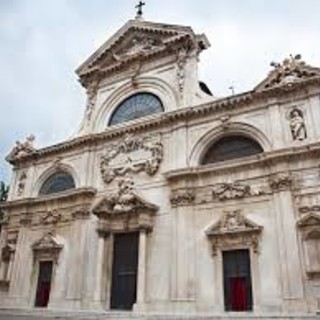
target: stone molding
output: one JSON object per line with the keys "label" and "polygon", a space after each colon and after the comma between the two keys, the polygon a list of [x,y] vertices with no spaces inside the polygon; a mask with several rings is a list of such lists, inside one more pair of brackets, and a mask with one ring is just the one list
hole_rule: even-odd
{"label": "stone molding", "polygon": [[[100,160],[100,170],[103,181],[107,184],[111,183],[116,177],[120,177],[125,175],[128,173],[137,173],[143,171],[150,176],[154,175],[158,170],[163,158],[163,146],[160,140],[160,136],[153,137],[151,136],[146,136],[136,137],[132,135],[126,135],[123,140],[119,143],[112,144],[105,149],[105,155],[102,156]],[[116,160],[120,158],[124,158],[126,159],[119,164]]]}
{"label": "stone molding", "polygon": [[0,208],[7,209],[11,209],[20,207],[27,208],[31,208],[37,205],[55,203],[58,201],[62,203],[77,199],[77,198],[82,199],[88,200],[94,197],[96,193],[96,188],[86,187],[84,188],[78,188],[48,195],[45,195],[33,198],[27,198],[10,201],[6,201],[6,202],[0,205]]}
{"label": "stone molding", "polygon": [[170,200],[172,207],[185,206],[191,205],[194,204],[196,197],[196,193],[194,189],[179,189],[172,191],[172,192],[170,196]]}
{"label": "stone molding", "polygon": [[[225,110],[229,111],[235,109],[239,109],[243,107],[247,107],[256,101],[260,101],[269,97],[276,97],[283,92],[281,87],[279,88],[274,88],[259,92],[254,92],[254,91],[232,96],[226,98],[218,99],[212,102],[193,107],[176,110],[155,116],[153,119],[147,120],[141,119],[132,124],[119,128],[108,127],[104,132],[77,137],[73,140],[62,143],[41,149],[37,149],[32,152],[25,154],[13,159],[7,159],[11,164],[16,165],[30,161],[42,156],[51,155],[58,155],[63,151],[81,148],[109,140],[129,133],[140,132],[147,129],[163,127],[165,125],[172,125],[172,121],[185,120],[192,120],[201,117],[206,117],[210,114],[215,113],[221,113],[221,110]],[[295,84],[292,90],[296,90],[304,88],[310,85],[320,85],[320,77],[316,77],[311,79],[307,79]],[[290,154],[294,154],[293,150]]]}
{"label": "stone molding", "polygon": [[107,41],[76,70],[83,86],[87,87],[93,79],[125,70],[131,65],[137,61],[144,62],[169,55],[176,51],[177,49],[187,43],[199,52],[209,47],[209,43],[207,39],[204,35],[196,35],[190,27],[154,23],[135,19],[130,21],[126,24],[112,37]]}
{"label": "stone molding", "polygon": [[211,244],[213,256],[217,254],[217,250],[229,250],[241,248],[245,247],[248,248],[252,248],[255,253],[259,253],[259,246],[261,234],[263,227],[260,226],[248,219],[243,216],[240,210],[233,211],[225,211],[222,218],[216,223],[205,231],[206,234]]}
{"label": "stone molding", "polygon": [[153,218],[157,211],[158,207],[150,203],[137,194],[134,188],[132,178],[127,176],[119,178],[117,182],[118,186],[118,190],[114,193],[109,193],[96,201],[93,205],[92,211],[99,219],[99,223],[98,232],[108,233],[113,232],[117,232],[125,230],[144,230],[151,231],[154,223]]}

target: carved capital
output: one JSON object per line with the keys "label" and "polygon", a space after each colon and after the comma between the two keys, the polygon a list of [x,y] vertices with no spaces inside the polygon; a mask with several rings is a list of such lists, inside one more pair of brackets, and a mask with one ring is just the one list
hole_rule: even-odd
{"label": "carved capital", "polygon": [[293,179],[291,175],[289,173],[285,172],[281,172],[273,175],[270,177],[269,182],[270,187],[274,192],[278,192],[287,190],[291,188],[293,183]]}
{"label": "carved capital", "polygon": [[181,189],[180,190],[176,190],[171,193],[170,198],[171,205],[174,207],[179,206],[185,206],[192,205],[194,202],[196,197],[195,190]]}
{"label": "carved capital", "polygon": [[77,210],[73,212],[72,213],[72,218],[77,219],[87,219],[89,218],[91,213],[89,209],[87,208],[82,208]]}
{"label": "carved capital", "polygon": [[19,221],[21,226],[27,227],[31,225],[32,221],[32,217],[31,213],[25,212],[21,214],[20,221]]}
{"label": "carved capital", "polygon": [[41,215],[40,218],[39,223],[43,225],[57,224],[57,223],[62,221],[62,217],[61,213],[58,212],[58,210],[51,210],[53,211],[49,211]]}

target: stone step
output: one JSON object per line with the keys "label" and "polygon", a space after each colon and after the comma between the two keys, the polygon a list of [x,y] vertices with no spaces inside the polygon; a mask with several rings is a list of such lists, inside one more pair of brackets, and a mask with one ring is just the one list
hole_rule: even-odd
{"label": "stone step", "polygon": [[320,319],[320,316],[310,314],[272,315],[258,315],[250,313],[236,313],[215,315],[213,314],[172,314],[168,315],[162,314],[140,313],[132,312],[109,312],[79,311],[62,311],[40,310],[42,309],[34,310],[2,309],[0,309],[0,320],[31,320],[35,319],[44,320],[70,320],[74,319],[79,320],[152,320],[230,320],[243,320],[247,319],[251,320],[313,320]]}

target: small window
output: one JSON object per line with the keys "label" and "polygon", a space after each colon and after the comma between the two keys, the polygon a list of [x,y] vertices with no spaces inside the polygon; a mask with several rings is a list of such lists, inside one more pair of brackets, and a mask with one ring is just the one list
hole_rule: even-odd
{"label": "small window", "polygon": [[213,163],[235,159],[250,156],[264,152],[259,144],[255,141],[249,138],[241,136],[228,136],[222,138],[213,144],[208,150],[205,154],[201,163],[204,165],[206,164]]}
{"label": "small window", "polygon": [[43,184],[40,190],[39,195],[43,195],[61,192],[66,190],[75,188],[75,183],[73,177],[68,173],[64,171],[60,171],[55,173],[48,178],[47,179]]}
{"label": "small window", "polygon": [[163,107],[162,103],[158,97],[152,94],[148,93],[139,93],[129,97],[120,104],[111,116],[110,125],[114,125],[146,116],[157,113],[163,112]]}

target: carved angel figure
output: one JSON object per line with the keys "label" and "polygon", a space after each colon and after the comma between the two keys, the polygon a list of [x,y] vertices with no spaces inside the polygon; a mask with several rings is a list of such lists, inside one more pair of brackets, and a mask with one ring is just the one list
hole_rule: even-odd
{"label": "carved angel figure", "polygon": [[299,141],[306,139],[307,135],[306,130],[306,128],[302,112],[298,109],[293,109],[290,113],[290,127],[293,139],[294,140],[301,140]]}

